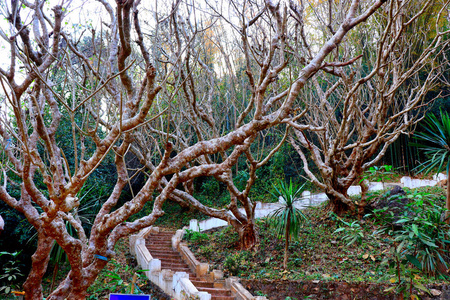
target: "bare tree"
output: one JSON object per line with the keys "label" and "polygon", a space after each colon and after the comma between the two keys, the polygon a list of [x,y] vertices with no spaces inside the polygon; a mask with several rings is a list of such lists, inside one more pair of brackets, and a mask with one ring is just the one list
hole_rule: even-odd
{"label": "bare tree", "polygon": [[[13,0],[5,7],[10,28],[0,33],[10,48],[10,67],[0,69],[0,82],[6,95],[6,107],[0,118],[0,133],[6,160],[1,164],[3,184],[0,188],[0,199],[25,215],[38,234],[38,245],[32,260],[32,269],[24,285],[27,299],[43,299],[41,283],[49,262],[50,251],[55,241],[66,252],[71,268],[66,277],[46,299],[84,299],[88,288],[108,262],[98,257],[114,257],[114,246],[118,240],[154,223],[163,214],[162,205],[169,198],[186,203],[209,215],[229,221],[241,234],[244,247],[249,248],[258,242],[254,225],[254,204],[248,196],[250,188],[256,179],[255,172],[277,149],[277,145],[267,156],[255,156],[252,146],[264,131],[281,124],[301,130],[325,131],[322,125],[294,123],[307,114],[308,106],[292,109],[300,93],[315,74],[329,64],[340,65],[341,57],[334,62],[326,62],[326,58],[340,45],[349,31],[375,13],[385,1],[343,1],[340,11],[342,15],[331,34],[306,55],[305,24],[301,17],[302,11],[292,5],[290,9],[279,3],[245,1],[227,2],[229,9],[208,5],[205,19],[214,18],[213,22],[201,25],[199,17],[205,10],[193,10],[194,2],[177,1],[164,12],[155,10],[150,18],[140,22],[139,1],[116,1],[115,7],[105,0],[97,0],[110,19],[101,23],[100,30],[91,29],[91,45],[87,52],[82,40],[88,31],[74,31],[70,28],[64,29],[64,19],[71,8],[58,5],[47,15],[45,8],[48,2],[38,0],[34,2]],[[89,177],[109,154],[114,156],[117,179],[113,190],[96,215],[90,235],[86,233],[77,212],[79,205],[78,194]],[[215,19],[226,25],[239,37],[233,47],[219,43],[220,38],[207,37],[209,41],[217,43],[217,52],[229,73],[237,66],[244,66],[247,83],[241,84],[234,79],[228,102],[216,89],[221,77],[216,74],[203,48],[206,34],[229,34],[223,30],[207,32],[215,26]],[[206,207],[190,195],[190,183],[199,176],[211,176],[225,183],[233,197],[226,210]],[[132,150],[147,169],[146,182],[140,191],[121,206],[117,202],[130,178],[125,157]],[[231,170],[242,156],[248,161],[250,176],[245,189],[241,192],[233,183]],[[60,138],[73,139],[74,162],[69,161],[57,143]],[[152,200],[154,208],[150,214],[131,222],[125,222]],[[62,137],[57,134],[64,117],[71,121],[72,137]],[[20,187],[20,199],[13,198],[8,187],[12,183]],[[230,128],[222,124],[232,109],[235,113],[235,120]],[[76,236],[71,236],[64,225],[67,221],[76,231]],[[140,23],[153,27],[155,31],[144,31]],[[237,210],[238,202],[245,208],[245,215]],[[91,152],[86,146],[88,140],[96,147]],[[235,12],[233,16],[225,17],[226,10]]]}
{"label": "bare tree", "polygon": [[[294,129],[289,140],[302,159],[305,172],[311,181],[325,192],[330,200],[330,209],[339,214],[345,211],[358,209],[361,216],[366,203],[364,195],[368,188],[363,179],[364,171],[378,163],[390,145],[402,134],[409,134],[409,130],[422,118],[431,101],[425,97],[429,91],[436,88],[449,64],[443,55],[449,48],[447,17],[449,1],[427,1],[419,4],[414,1],[392,1],[375,15],[366,26],[348,36],[346,42],[341,43],[329,57],[333,61],[340,59],[344,63],[324,62],[320,71],[313,76],[301,94],[302,104],[310,107],[306,114],[292,125]],[[362,202],[354,203],[347,194],[348,187],[360,183],[363,193]],[[334,34],[333,14],[322,16],[322,27],[330,35]],[[296,128],[296,124],[305,123],[324,128],[322,132],[309,132]],[[311,171],[309,162],[313,163],[317,169],[317,173]],[[330,3],[330,12],[335,11],[334,4]],[[319,10],[313,10],[317,15],[321,15]]]}

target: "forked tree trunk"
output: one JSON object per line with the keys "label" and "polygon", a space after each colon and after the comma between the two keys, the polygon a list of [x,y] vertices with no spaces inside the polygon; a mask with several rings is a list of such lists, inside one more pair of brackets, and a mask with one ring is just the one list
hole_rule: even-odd
{"label": "forked tree trunk", "polygon": [[327,209],[332,212],[339,216],[343,216],[342,215],[351,211],[352,211],[352,208],[337,197],[327,194],[327,195],[329,199],[329,203]]}
{"label": "forked tree trunk", "polygon": [[253,222],[254,221],[250,221],[250,222],[244,225],[239,226],[239,228],[235,228],[239,235],[239,249],[244,250],[249,250],[253,249],[258,245],[259,245],[260,240],[259,236],[259,232],[256,226]]}
{"label": "forked tree trunk", "polygon": [[[341,216],[346,213],[356,214],[362,212],[367,204],[367,202],[363,199],[358,203],[353,202],[347,194],[349,186],[345,187],[341,185],[337,186],[332,186],[329,191],[325,192],[329,200],[329,204],[327,208],[328,210],[333,212],[339,216]],[[361,186],[363,193],[366,193],[368,189],[368,186],[364,187]]]}

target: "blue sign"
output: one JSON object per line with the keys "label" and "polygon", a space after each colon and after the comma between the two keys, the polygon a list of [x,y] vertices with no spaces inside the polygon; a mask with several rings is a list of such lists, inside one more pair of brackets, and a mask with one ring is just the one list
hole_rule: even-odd
{"label": "blue sign", "polygon": [[109,296],[109,300],[151,300],[150,297],[150,295],[141,295],[123,294],[110,294]]}

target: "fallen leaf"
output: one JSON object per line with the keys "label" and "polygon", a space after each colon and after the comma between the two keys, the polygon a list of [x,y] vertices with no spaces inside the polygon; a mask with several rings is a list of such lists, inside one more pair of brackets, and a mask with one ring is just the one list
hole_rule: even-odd
{"label": "fallen leaf", "polygon": [[396,281],[396,279],[395,278],[391,278],[389,281],[392,283],[395,283]]}
{"label": "fallen leaf", "polygon": [[331,275],[327,274],[322,274],[322,277],[326,279],[331,278]]}
{"label": "fallen leaf", "polygon": [[375,249],[371,246],[369,245],[368,245],[368,248],[371,250]]}
{"label": "fallen leaf", "polygon": [[418,280],[422,278],[417,274],[415,274],[414,277],[415,280]]}
{"label": "fallen leaf", "polygon": [[270,261],[270,257],[268,257],[265,259],[265,263],[269,263]]}
{"label": "fallen leaf", "polygon": [[316,284],[320,283],[320,280],[313,280],[312,283]]}
{"label": "fallen leaf", "polygon": [[441,291],[434,289],[430,289],[430,293],[434,296],[439,296],[443,293]]}
{"label": "fallen leaf", "polygon": [[367,259],[369,256],[369,254],[367,253],[362,256],[364,258],[362,259]]}
{"label": "fallen leaf", "polygon": [[375,261],[376,260],[374,256],[372,255],[370,255],[370,259],[371,257],[372,261]]}

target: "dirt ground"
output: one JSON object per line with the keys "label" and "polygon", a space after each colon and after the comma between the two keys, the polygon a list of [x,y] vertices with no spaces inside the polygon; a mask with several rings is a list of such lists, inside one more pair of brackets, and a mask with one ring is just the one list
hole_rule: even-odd
{"label": "dirt ground", "polygon": [[[394,300],[401,299],[399,295],[391,294],[387,294],[383,291],[388,287],[386,285],[366,283],[327,282],[312,282],[292,281],[270,280],[246,280],[242,279],[241,282],[253,295],[265,295],[271,300],[283,300],[287,297],[294,299],[333,299],[348,300],[353,299],[384,300]],[[419,299],[450,299],[450,285],[434,285],[427,288],[434,289],[436,294],[440,292],[440,296],[433,296],[423,293],[419,294]],[[408,299],[405,295],[404,299]]]}

